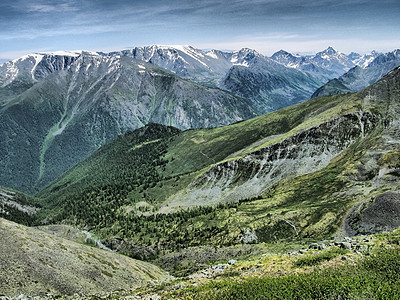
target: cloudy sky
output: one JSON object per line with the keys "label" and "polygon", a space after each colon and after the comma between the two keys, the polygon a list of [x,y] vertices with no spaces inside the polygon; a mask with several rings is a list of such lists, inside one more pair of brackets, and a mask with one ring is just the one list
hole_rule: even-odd
{"label": "cloudy sky", "polygon": [[314,53],[331,46],[344,53],[354,51],[365,53],[374,50],[386,52],[400,47],[400,0],[307,0],[303,1],[287,0],[142,0],[0,0],[0,62],[6,59],[12,59],[28,53],[61,50],[77,50],[81,49],[103,51],[119,50],[143,45],[160,44],[166,45],[187,44],[204,49],[236,50],[245,47],[253,48],[268,56],[281,49],[297,53]]}

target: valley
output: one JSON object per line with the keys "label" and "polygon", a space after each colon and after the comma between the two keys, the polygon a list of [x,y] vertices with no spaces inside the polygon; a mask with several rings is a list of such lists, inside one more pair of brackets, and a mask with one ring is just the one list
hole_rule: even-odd
{"label": "valley", "polygon": [[[346,56],[331,48],[311,57],[296,56],[282,50],[269,59],[247,48],[230,54],[220,51],[204,51],[185,46],[173,48],[154,46],[107,54],[86,52],[23,58],[0,67],[2,104],[1,109],[0,185],[0,221],[2,236],[10,244],[2,243],[0,276],[7,279],[0,288],[0,293],[13,298],[21,294],[50,298],[137,299],[250,299],[268,295],[273,298],[324,297],[377,298],[395,294],[399,278],[390,271],[397,269],[400,190],[399,180],[400,157],[399,115],[400,69],[397,65],[384,74],[378,73],[396,62],[396,55]],[[369,79],[367,85],[346,85],[344,78],[356,78],[357,73]],[[389,281],[382,289],[377,289],[376,278]],[[319,97],[308,98],[328,80]],[[334,87],[326,88],[341,71]],[[347,89],[345,93],[335,90],[336,84]],[[53,67],[40,69],[43,63]]]}

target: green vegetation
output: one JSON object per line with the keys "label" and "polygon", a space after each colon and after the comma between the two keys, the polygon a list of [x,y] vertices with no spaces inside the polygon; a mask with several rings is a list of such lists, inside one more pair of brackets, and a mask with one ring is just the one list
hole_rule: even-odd
{"label": "green vegetation", "polygon": [[348,250],[338,248],[334,248],[329,250],[321,252],[317,254],[313,254],[302,257],[295,261],[294,265],[298,267],[308,266],[312,266],[317,265],[325,261],[328,261],[340,255],[344,255],[349,252],[348,251]]}
{"label": "green vegetation", "polygon": [[[135,204],[135,198],[127,196],[133,190],[139,190],[144,191],[151,185],[162,179],[159,174],[158,169],[162,168],[168,162],[162,158],[166,152],[168,140],[180,131],[175,128],[152,124],[134,133],[128,133],[117,138],[111,146],[107,145],[95,153],[90,160],[85,161],[78,165],[77,172],[68,172],[63,178],[63,182],[49,187],[46,192],[55,193],[57,197],[55,202],[50,202],[53,207],[61,205],[62,211],[55,210],[57,219],[76,219],[78,223],[91,227],[95,226],[106,227],[112,223],[116,218],[117,209],[125,205]],[[44,205],[50,203],[43,200]],[[150,203],[152,199],[146,198]]]}
{"label": "green vegetation", "polygon": [[300,273],[293,275],[286,275],[278,277],[267,277],[246,279],[241,282],[229,280],[216,281],[202,286],[170,293],[166,298],[173,299],[292,299],[396,299],[400,292],[400,275],[398,271],[400,267],[400,249],[386,249],[382,248],[377,253],[354,264],[349,264],[317,270],[310,273]]}

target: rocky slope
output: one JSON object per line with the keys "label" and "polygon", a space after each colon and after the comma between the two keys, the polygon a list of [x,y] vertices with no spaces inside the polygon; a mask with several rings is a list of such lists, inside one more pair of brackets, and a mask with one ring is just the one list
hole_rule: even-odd
{"label": "rocky slope", "polygon": [[57,237],[34,228],[29,228],[0,218],[0,230],[3,241],[0,246],[1,255],[0,260],[0,290],[2,295],[15,296],[26,294],[33,296],[45,296],[46,294],[61,295],[86,294],[84,295],[97,294],[122,289],[128,290],[142,285],[151,280],[160,280],[166,278],[166,274],[157,267],[148,263],[137,261],[118,254],[79,244]]}
{"label": "rocky slope", "polygon": [[0,217],[17,222],[23,224],[31,224],[34,219],[35,214],[40,208],[36,201],[30,197],[19,192],[14,191],[1,187],[0,188]]}

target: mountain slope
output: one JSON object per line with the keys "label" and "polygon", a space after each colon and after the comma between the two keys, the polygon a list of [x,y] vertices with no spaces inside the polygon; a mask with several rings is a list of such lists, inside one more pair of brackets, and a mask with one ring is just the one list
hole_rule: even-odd
{"label": "mountain slope", "polygon": [[148,263],[137,261],[118,254],[79,244],[53,236],[37,229],[23,226],[0,218],[0,231],[3,241],[0,246],[1,255],[0,260],[0,288],[2,295],[12,296],[16,297],[22,294],[26,294],[34,296],[45,296],[46,294],[63,295],[83,294],[88,295],[114,291],[120,289],[130,289],[141,286],[150,280],[158,280],[166,278],[166,274],[157,267]]}
{"label": "mountain slope", "polygon": [[[32,192],[43,186],[86,157],[95,150],[119,134],[142,126],[150,122],[157,122],[182,128],[211,127],[224,125],[254,116],[259,113],[252,107],[251,101],[236,97],[219,89],[209,88],[190,82],[155,66],[125,57],[111,57],[87,53],[83,53],[64,69],[49,74],[44,78],[36,82],[29,88],[13,98],[0,110],[1,127],[0,166],[3,171],[0,175],[0,181],[3,185],[27,192]],[[35,70],[37,74],[39,63]]]}
{"label": "mountain slope", "polygon": [[264,113],[269,112],[291,105],[301,102],[309,98],[312,93],[317,87],[320,81],[297,70],[285,67],[268,58],[262,58],[254,57],[247,66],[238,65],[231,68],[227,74],[223,82],[223,87],[237,95],[254,101],[258,110]]}

